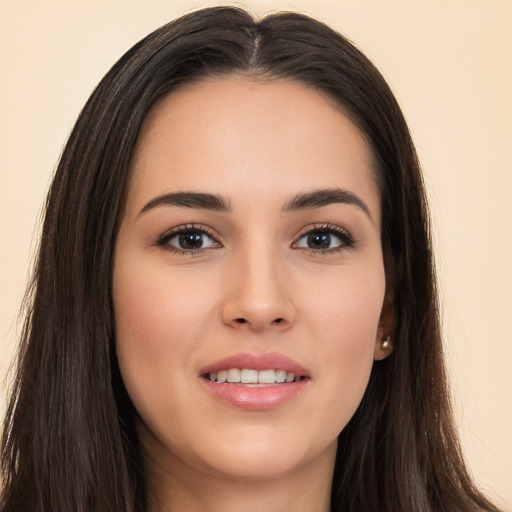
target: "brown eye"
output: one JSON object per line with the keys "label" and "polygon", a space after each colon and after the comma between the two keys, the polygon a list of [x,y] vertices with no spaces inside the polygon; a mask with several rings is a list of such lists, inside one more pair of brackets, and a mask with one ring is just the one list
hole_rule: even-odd
{"label": "brown eye", "polygon": [[336,227],[325,226],[325,227],[320,226],[303,234],[293,248],[306,249],[311,251],[329,253],[327,252],[340,250],[354,246],[354,241],[351,235],[346,231]]}
{"label": "brown eye", "polygon": [[332,241],[330,233],[313,233],[306,236],[306,241],[308,248],[315,249],[327,249],[331,248]]}
{"label": "brown eye", "polygon": [[156,245],[161,246],[169,250],[180,252],[191,252],[216,247],[220,247],[220,244],[210,235],[206,231],[202,229],[187,227],[180,227],[182,228],[177,228],[165,234],[157,241]]}
{"label": "brown eye", "polygon": [[202,248],[204,243],[204,234],[197,232],[190,232],[186,233],[181,233],[177,235],[170,240],[171,243],[175,238],[178,245],[181,249],[189,250],[198,249]]}
{"label": "brown eye", "polygon": [[215,246],[216,242],[208,235],[202,231],[194,230],[190,230],[186,231],[182,231],[174,234],[168,239],[166,244],[168,245],[182,250],[189,251],[207,248]]}

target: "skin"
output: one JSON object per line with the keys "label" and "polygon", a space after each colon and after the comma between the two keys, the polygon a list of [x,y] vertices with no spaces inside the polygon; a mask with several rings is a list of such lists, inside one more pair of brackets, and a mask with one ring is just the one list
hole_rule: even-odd
{"label": "skin", "polygon": [[[324,94],[292,81],[258,81],[233,76],[200,82],[170,94],[155,105],[146,118],[136,148],[115,250],[113,289],[119,365],[128,392],[140,416],[137,426],[148,474],[151,510],[182,511],[211,510],[236,511],[329,511],[329,494],[338,435],[352,417],[365,391],[373,362],[388,355],[381,342],[393,326],[388,304],[380,238],[380,202],[368,147],[355,125]],[[240,352],[260,354],[273,350],[292,358],[308,370],[310,379],[302,393],[271,410],[248,410],[222,402],[207,391],[198,370],[213,361]],[[217,194],[230,203],[230,211],[161,204],[141,212],[150,201],[164,194],[184,191]],[[339,203],[288,211],[282,209],[296,194],[341,188],[357,196],[367,206]],[[194,228],[207,230],[201,250],[179,252],[178,236],[159,244],[163,234],[193,222]],[[312,247],[305,233],[327,226],[342,230],[342,237],[331,233],[328,248]],[[347,245],[345,232],[349,232],[354,244]]]}

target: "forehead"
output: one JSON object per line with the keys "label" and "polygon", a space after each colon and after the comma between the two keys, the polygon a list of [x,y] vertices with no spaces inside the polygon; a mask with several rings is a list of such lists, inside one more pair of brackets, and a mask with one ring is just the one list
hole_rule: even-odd
{"label": "forehead", "polygon": [[166,96],[153,106],[143,124],[132,161],[132,174],[127,195],[149,196],[177,189],[189,189],[208,188],[209,192],[227,195],[248,191],[254,194],[269,194],[269,188],[289,195],[301,190],[338,187],[353,189],[378,205],[378,191],[373,175],[371,154],[365,139],[354,124],[328,96],[300,83],[282,80],[267,81],[233,77],[197,82]]}

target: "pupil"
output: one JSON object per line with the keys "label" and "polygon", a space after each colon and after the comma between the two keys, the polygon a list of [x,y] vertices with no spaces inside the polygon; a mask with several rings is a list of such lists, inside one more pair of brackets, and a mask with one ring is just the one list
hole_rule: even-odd
{"label": "pupil", "polygon": [[329,249],[331,242],[331,238],[329,234],[325,233],[316,233],[308,236],[308,244],[310,248],[319,249]]}
{"label": "pupil", "polygon": [[189,233],[184,233],[180,234],[179,239],[179,243],[181,248],[186,249],[198,249],[202,247],[203,242],[202,238],[202,234],[198,233],[191,232]]}

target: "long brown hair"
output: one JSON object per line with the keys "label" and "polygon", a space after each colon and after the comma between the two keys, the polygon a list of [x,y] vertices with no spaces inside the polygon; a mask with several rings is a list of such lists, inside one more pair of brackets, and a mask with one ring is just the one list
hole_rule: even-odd
{"label": "long brown hair", "polygon": [[27,297],[26,320],[21,340],[17,370],[4,426],[1,449],[2,490],[0,502],[3,512],[37,511],[42,512],[143,512],[145,508],[145,482],[134,425],[135,412],[122,383],[115,355],[115,330],[111,292],[113,253],[119,212],[133,150],[142,121],[156,100],[183,84],[213,76],[236,74],[263,80],[292,79],[328,94],[362,131],[372,151],[374,168],[382,202],[382,244],[388,285],[392,291],[396,318],[395,351],[391,357],[374,365],[367,391],[354,417],[340,435],[332,489],[332,511],[383,512],[494,510],[492,504],[475,488],[464,465],[452,419],[442,355],[437,298],[426,201],[418,161],[404,117],[385,80],[369,60],[346,39],[322,23],[296,13],[280,13],[255,20],[244,10],[227,7],[203,9],[164,25],[134,46],[115,64],[94,91],[80,115],[66,145],[48,195],[42,235],[34,276]]}

